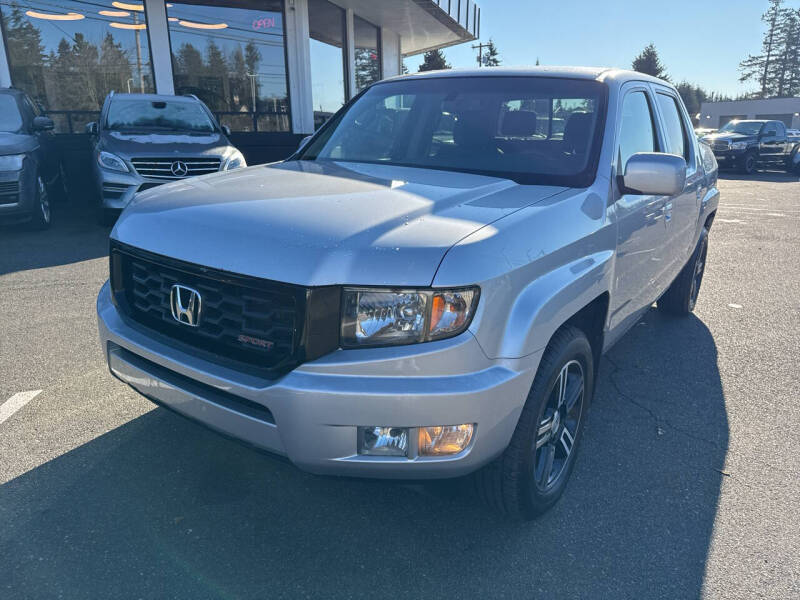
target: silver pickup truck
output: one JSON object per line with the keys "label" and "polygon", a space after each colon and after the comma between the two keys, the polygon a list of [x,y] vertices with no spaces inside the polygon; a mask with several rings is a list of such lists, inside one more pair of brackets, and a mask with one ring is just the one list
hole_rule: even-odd
{"label": "silver pickup truck", "polygon": [[287,161],[170,183],[140,195],[124,211],[111,234],[110,279],[100,291],[97,306],[101,342],[112,373],[151,400],[228,435],[280,455],[313,473],[385,478],[447,478],[473,473],[479,489],[493,507],[529,519],[550,507],[562,493],[573,467],[602,354],[656,301],[661,310],[680,316],[693,310],[703,276],[709,232],[718,204],[717,166],[710,148],[697,142],[680,98],[670,84],[638,73],[606,69],[571,68],[497,69],[407,75],[375,84],[341,109]]}

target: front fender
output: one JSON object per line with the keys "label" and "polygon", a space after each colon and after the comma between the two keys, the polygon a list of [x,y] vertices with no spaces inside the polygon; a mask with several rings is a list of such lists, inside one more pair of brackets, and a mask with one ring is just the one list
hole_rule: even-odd
{"label": "front fender", "polygon": [[605,250],[564,265],[530,282],[518,295],[511,308],[494,358],[516,358],[525,356],[545,347],[556,330],[570,318],[599,296],[609,291],[612,273],[613,251]]}

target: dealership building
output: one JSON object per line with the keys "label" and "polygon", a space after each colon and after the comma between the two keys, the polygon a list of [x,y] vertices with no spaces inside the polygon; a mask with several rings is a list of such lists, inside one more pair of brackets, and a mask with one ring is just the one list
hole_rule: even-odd
{"label": "dealership building", "polygon": [[0,46],[0,86],[23,89],[52,116],[63,143],[86,147],[85,125],[97,119],[103,102],[109,91],[196,95],[234,132],[233,140],[254,163],[282,158],[295,148],[301,136],[309,134],[346,101],[374,81],[401,73],[403,56],[474,40],[480,35],[480,8],[470,0],[169,0],[0,0],[3,42]]}
{"label": "dealership building", "polygon": [[711,128],[715,129],[723,126],[732,120],[755,119],[781,120],[790,129],[800,129],[800,98],[771,98],[767,99],[741,100],[721,102],[707,102],[702,104],[699,116],[699,127]]}

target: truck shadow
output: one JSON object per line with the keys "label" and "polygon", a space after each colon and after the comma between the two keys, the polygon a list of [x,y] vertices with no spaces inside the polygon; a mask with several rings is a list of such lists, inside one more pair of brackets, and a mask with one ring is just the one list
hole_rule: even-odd
{"label": "truck shadow", "polygon": [[728,425],[714,339],[699,318],[669,319],[652,310],[612,351],[604,363],[577,466],[564,498],[552,511],[532,523],[508,522],[461,493],[468,487],[465,480],[422,485],[314,477],[220,437],[162,409],[156,409],[0,486],[0,554],[4,555],[3,597],[173,597],[188,598],[369,596],[382,590],[393,597],[421,597],[433,590],[450,590],[454,597],[490,597],[699,598],[728,447]]}

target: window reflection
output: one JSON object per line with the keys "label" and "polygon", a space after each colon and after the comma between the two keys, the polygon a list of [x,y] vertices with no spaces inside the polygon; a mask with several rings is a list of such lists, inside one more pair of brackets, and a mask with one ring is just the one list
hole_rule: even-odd
{"label": "window reflection", "polygon": [[3,31],[6,43],[12,84],[24,90],[46,109],[55,122],[57,132],[82,132],[85,123],[96,119],[105,98],[110,91],[146,93],[154,91],[144,10],[140,3],[121,11],[109,0],[98,2],[84,2],[72,0],[0,0]]}
{"label": "window reflection", "polygon": [[312,94],[315,129],[319,128],[330,116],[344,104],[346,95],[344,62],[345,36],[345,11],[326,0],[309,0],[309,18]]}
{"label": "window reflection", "polygon": [[284,40],[284,30],[282,2],[277,0],[218,2],[207,0],[201,3],[171,2],[167,4],[167,10],[176,94],[195,94],[213,110],[222,122],[237,131],[290,131]]}
{"label": "window reflection", "polygon": [[355,15],[354,23],[355,67],[355,75],[357,92],[379,80],[381,76],[379,44],[379,31],[377,27]]}

